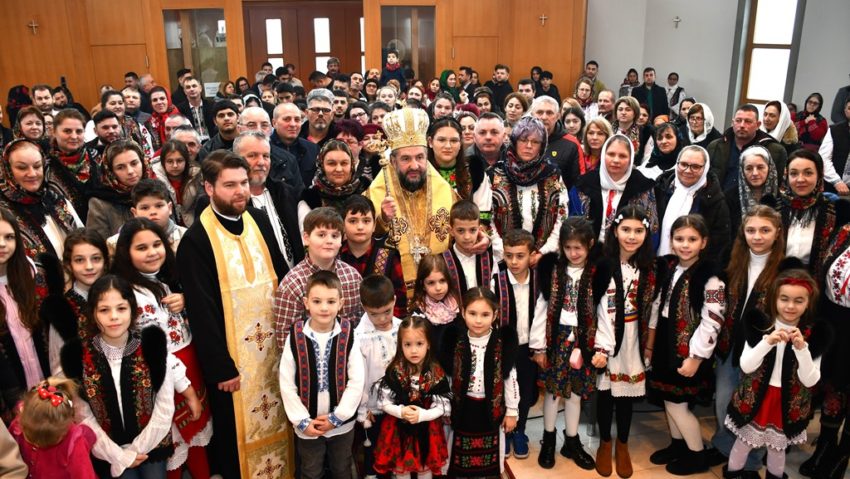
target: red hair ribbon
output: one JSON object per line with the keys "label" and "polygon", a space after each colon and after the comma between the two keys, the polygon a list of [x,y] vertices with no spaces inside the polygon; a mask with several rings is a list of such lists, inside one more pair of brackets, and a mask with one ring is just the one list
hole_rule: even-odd
{"label": "red hair ribbon", "polygon": [[810,281],[805,279],[795,278],[784,278],[781,283],[780,286],[786,285],[801,286],[806,289],[810,296],[813,294],[813,288]]}
{"label": "red hair ribbon", "polygon": [[40,399],[45,400],[50,400],[52,406],[57,407],[63,403],[65,398],[62,393],[57,390],[54,386],[48,386],[46,382],[37,387],[37,392]]}

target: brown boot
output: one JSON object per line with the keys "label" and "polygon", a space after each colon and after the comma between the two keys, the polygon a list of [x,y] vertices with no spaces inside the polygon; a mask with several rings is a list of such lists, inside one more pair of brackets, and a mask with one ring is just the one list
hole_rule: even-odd
{"label": "brown boot", "polygon": [[616,469],[618,476],[625,479],[631,477],[633,473],[633,469],[628,448],[628,443],[622,442],[618,438],[616,445],[614,455],[616,463]]}
{"label": "brown boot", "polygon": [[608,441],[600,440],[600,443],[596,455],[595,467],[598,474],[604,477],[609,477],[612,473],[612,441]]}

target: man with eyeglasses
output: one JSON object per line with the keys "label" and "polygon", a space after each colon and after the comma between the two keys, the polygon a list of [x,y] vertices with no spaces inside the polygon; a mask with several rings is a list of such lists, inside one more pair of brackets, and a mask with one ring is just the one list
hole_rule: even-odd
{"label": "man with eyeglasses", "polygon": [[[268,172],[268,176],[274,180],[279,180],[291,186],[298,196],[304,188],[297,160],[293,155],[277,145],[270,144],[270,164]],[[271,121],[265,109],[258,107],[249,107],[244,109],[239,118],[238,127],[239,134],[251,131],[260,131],[267,139],[271,136],[273,131]]]}
{"label": "man with eyeglasses", "polygon": [[733,125],[725,131],[723,136],[711,142],[707,148],[711,161],[710,170],[716,174],[724,191],[737,187],[738,172],[741,152],[750,146],[758,144],[766,148],[771,154],[777,172],[784,172],[787,154],[783,146],[767,133],[760,130],[759,111],[754,105],[745,104],[738,107],[733,118]]}
{"label": "man with eyeglasses", "polygon": [[315,144],[320,149],[329,139],[334,138],[336,133],[333,121],[333,110],[334,94],[329,90],[325,88],[317,88],[310,91],[306,98],[307,104],[307,121],[302,127],[299,136]]}

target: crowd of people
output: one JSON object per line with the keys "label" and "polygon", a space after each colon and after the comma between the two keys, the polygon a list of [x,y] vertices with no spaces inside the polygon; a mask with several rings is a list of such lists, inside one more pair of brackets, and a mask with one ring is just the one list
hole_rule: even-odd
{"label": "crowd of people", "polygon": [[[581,468],[628,479],[633,473],[628,439],[634,402],[644,398],[664,409],[671,443],[648,458],[674,475],[691,475],[723,463],[726,478],[784,477],[786,449],[807,442],[807,424],[820,412],[816,450],[799,472],[813,478],[842,478],[850,459],[850,429],[842,428],[850,408],[846,318],[850,310],[850,125],[850,99],[837,97],[830,124],[821,114],[823,96],[813,92],[799,112],[794,104],[739,105],[727,130],[718,131],[711,108],[669,74],[666,88],[656,83],[655,69],[629,70],[617,93],[600,82],[598,62],[589,61],[572,91],[559,91],[552,73],[536,66],[512,88],[510,67],[499,64],[482,86],[474,69],[446,70],[433,79],[419,78],[390,50],[384,68],[344,74],[336,57],[302,83],[291,66],[262,65],[253,80],[225,81],[212,99],[189,69],[179,70],[174,92],[158,85],[152,76],[128,72],[120,92],[106,84],[94,109],[78,104],[66,86],[12,87],[6,108],[11,127],[0,130],[0,473],[3,477],[144,478],[336,477],[498,477],[508,456],[529,457],[528,412],[543,394],[540,468],[554,468],[556,448]],[[594,401],[600,444],[592,455],[577,435],[583,402]],[[693,406],[714,404],[718,427],[706,446]]]}

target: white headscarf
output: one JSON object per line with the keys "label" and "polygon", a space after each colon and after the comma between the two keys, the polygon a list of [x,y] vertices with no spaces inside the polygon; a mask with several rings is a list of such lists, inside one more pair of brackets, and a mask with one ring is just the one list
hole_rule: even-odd
{"label": "white headscarf", "polygon": [[705,149],[697,145],[691,145],[682,149],[677,159],[677,165],[685,153],[689,151],[700,151],[705,159],[705,164],[702,170],[702,174],[697,182],[693,185],[689,187],[684,186],[681,182],[678,175],[678,166],[674,178],[674,188],[673,193],[667,204],[661,226],[661,235],[659,248],[657,253],[659,256],[671,253],[671,228],[676,219],[690,213],[695,196],[698,192],[707,182],[707,177],[710,166],[710,161],[708,153]]}
{"label": "white headscarf", "polygon": [[[600,184],[602,192],[614,190],[622,193],[633,170],[635,153],[632,142],[627,136],[620,134],[615,134],[606,140],[601,150],[600,159]],[[629,151],[630,161],[627,170],[621,179],[616,181],[609,176],[605,160],[608,146],[614,139],[618,139],[629,147]]]}
{"label": "white headscarf", "polygon": [[704,129],[702,133],[695,137],[688,121],[688,135],[690,140],[690,144],[695,144],[704,140],[714,127],[714,118],[711,109],[705,103],[697,103],[693,106],[699,105],[702,107],[704,119]]}
{"label": "white headscarf", "polygon": [[780,105],[780,113],[778,122],[775,128],[771,131],[767,131],[763,121],[759,129],[766,132],[777,141],[781,143],[788,128],[794,126],[791,118],[790,111],[785,103],[781,101],[777,101]]}

